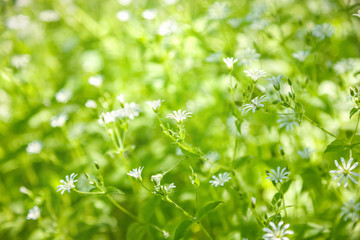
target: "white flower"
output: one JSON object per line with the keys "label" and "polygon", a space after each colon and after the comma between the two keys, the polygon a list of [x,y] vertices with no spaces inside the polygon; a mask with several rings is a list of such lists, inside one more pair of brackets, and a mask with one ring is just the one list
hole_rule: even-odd
{"label": "white flower", "polygon": [[155,19],[157,15],[157,10],[155,9],[147,9],[143,11],[142,16],[144,19],[151,20]]}
{"label": "white flower", "polygon": [[163,0],[163,3],[166,5],[172,5],[178,2],[178,0]]}
{"label": "white flower", "polygon": [[133,102],[129,103],[125,103],[124,106],[124,113],[126,117],[132,120],[133,119],[138,116],[139,116],[140,110],[140,109],[139,105]]}
{"label": "white flower", "polygon": [[263,70],[253,69],[249,69],[244,71],[247,75],[248,76],[253,80],[256,82],[259,78],[264,77],[266,76],[266,72]]}
{"label": "white flower", "polygon": [[64,89],[60,89],[62,90],[58,90],[60,91],[56,93],[55,97],[57,102],[62,103],[67,103],[72,96],[72,92],[68,90]]}
{"label": "white flower", "polygon": [[32,219],[30,220],[35,220],[39,218],[40,216],[40,208],[37,206],[35,206],[31,209],[30,209],[27,215],[26,219],[28,220]]}
{"label": "white flower", "polygon": [[128,6],[131,2],[133,0],[118,0],[118,1],[121,5]]}
{"label": "white flower", "polygon": [[90,84],[96,87],[100,87],[102,85],[103,81],[103,77],[101,75],[97,75],[95,76],[91,76],[88,80],[89,84]]}
{"label": "white flower", "polygon": [[349,72],[351,72],[354,68],[354,60],[350,58],[347,59],[343,58],[343,59],[335,63],[334,68],[334,69],[337,73],[338,74],[343,74]]}
{"label": "white flower", "polygon": [[38,140],[32,142],[27,145],[26,150],[28,154],[36,154],[40,153],[43,147],[42,142]]}
{"label": "white flower", "polygon": [[74,183],[78,181],[79,180],[73,180],[76,178],[77,174],[73,173],[69,176],[70,175],[66,175],[65,179],[67,180],[63,181],[65,180],[60,180],[60,182],[64,185],[61,185],[57,186],[57,192],[60,191],[61,191],[61,195],[62,193],[63,195],[64,191],[68,191],[69,194],[70,192],[70,190],[74,188],[76,188],[75,187]]}
{"label": "white flower", "polygon": [[254,114],[256,110],[264,106],[263,102],[265,102],[267,100],[265,95],[264,95],[259,98],[258,96],[251,100],[251,103],[245,104],[242,107],[242,112],[246,114],[247,113],[248,113],[251,109]]}
{"label": "white flower", "polygon": [[115,120],[117,119],[121,119],[125,117],[125,113],[124,109],[117,109],[119,110],[114,110],[110,112],[107,112],[101,113],[99,120],[99,123],[102,124],[106,124],[117,121]]}
{"label": "white flower", "polygon": [[292,56],[296,59],[301,62],[304,62],[306,58],[310,53],[309,51],[305,51],[301,50],[303,51],[299,51],[292,54]]}
{"label": "white flower", "polygon": [[68,119],[68,115],[64,113],[62,113],[56,116],[52,117],[51,122],[51,126],[54,127],[61,127],[65,124]]}
{"label": "white flower", "polygon": [[357,203],[353,200],[348,201],[350,202],[343,204],[345,205],[341,207],[341,216],[344,216],[344,220],[346,221],[350,218],[353,222],[355,222],[360,219],[359,213],[360,211],[360,204],[358,201]]}
{"label": "white flower", "polygon": [[24,30],[29,27],[30,23],[30,19],[28,16],[22,15],[21,14],[19,15],[13,16],[6,20],[6,25],[9,29],[16,30]]}
{"label": "white flower", "polygon": [[226,64],[229,70],[233,69],[233,67],[234,63],[235,63],[239,60],[235,58],[235,60],[232,56],[231,58],[229,57],[225,58],[223,58],[224,63]]}
{"label": "white flower", "polygon": [[360,18],[360,10],[358,10],[358,12],[352,15],[355,16],[356,16]]}
{"label": "white flower", "polygon": [[56,11],[52,10],[45,10],[41,12],[40,11],[39,18],[40,20],[44,22],[55,22],[59,20],[60,18],[59,14]]}
{"label": "white flower", "polygon": [[338,186],[340,186],[345,178],[344,186],[346,189],[348,182],[349,177],[350,179],[353,183],[358,184],[358,183],[353,176],[355,176],[360,177],[360,174],[358,173],[352,172],[352,170],[356,168],[358,166],[358,162],[355,162],[352,166],[351,163],[353,162],[353,158],[350,158],[347,164],[346,163],[343,157],[341,157],[342,166],[340,165],[339,164],[337,160],[335,160],[335,163],[336,167],[340,170],[332,170],[328,173],[334,173],[338,174],[331,179],[334,180],[335,180],[341,177],[338,183]]}
{"label": "white flower", "polygon": [[15,4],[16,7],[23,7],[27,6],[32,3],[32,0],[17,0]]}
{"label": "white flower", "polygon": [[151,181],[156,185],[160,185],[160,183],[163,177],[163,174],[159,174],[161,173],[154,175],[151,176]]}
{"label": "white flower", "polygon": [[275,77],[276,76],[274,76],[270,78],[267,79],[273,84],[273,85],[276,90],[279,90],[280,88],[280,86],[282,78],[282,74],[279,75]]}
{"label": "white flower", "polygon": [[227,22],[230,26],[234,28],[238,28],[241,24],[243,22],[242,18],[230,18],[232,19],[228,19]]}
{"label": "white flower", "polygon": [[215,20],[221,20],[226,18],[229,14],[229,8],[227,3],[225,2],[215,2],[209,7],[208,12],[209,18]]}
{"label": "white flower", "polygon": [[211,180],[208,182],[212,184],[211,185],[216,187],[221,186],[225,186],[223,185],[231,179],[229,172],[225,172],[223,173],[218,174],[218,176],[213,175],[213,177],[212,175],[213,180]]}
{"label": "white flower", "polygon": [[161,103],[165,101],[165,100],[158,99],[160,100],[149,101],[145,102],[150,106],[151,106],[153,110],[155,113],[159,112],[161,105]]}
{"label": "white flower", "polygon": [[21,186],[19,190],[20,192],[27,195],[31,194],[31,191],[25,187],[23,186]]}
{"label": "white flower", "polygon": [[176,188],[175,184],[173,183],[172,183],[167,186],[163,185],[156,185],[154,189],[154,193],[157,194],[161,195],[162,196],[166,196],[170,194],[171,190],[172,189]]}
{"label": "white flower", "polygon": [[129,20],[130,18],[130,12],[126,10],[122,10],[116,13],[118,14],[116,15],[118,19],[119,20],[123,22],[125,22]]}
{"label": "white flower", "polygon": [[30,61],[31,57],[30,55],[26,54],[23,54],[19,55],[13,55],[11,59],[11,62],[12,66],[13,66],[18,69],[21,68],[23,68],[27,66]]}
{"label": "white flower", "polygon": [[167,115],[168,118],[173,119],[179,124],[181,124],[186,118],[191,117],[191,113],[189,112],[183,111],[180,109],[177,111],[173,111],[173,113]]}
{"label": "white flower", "polygon": [[287,110],[286,115],[280,115],[279,119],[277,121],[279,124],[280,129],[285,128],[286,131],[288,132],[293,131],[295,126],[299,126],[299,123],[296,117],[295,117],[295,113],[293,112],[294,114],[289,114],[292,112],[288,111]]}
{"label": "white flower", "polygon": [[143,181],[142,180],[141,174],[144,167],[138,167],[140,168],[135,169],[137,168],[134,169],[128,173],[126,174],[134,178],[139,181]]}
{"label": "white flower", "polygon": [[248,48],[240,50],[238,53],[236,53],[237,58],[240,59],[239,64],[242,65],[249,65],[254,61],[258,60],[260,56],[260,54],[255,51],[257,50],[249,48]]}
{"label": "white flower", "polygon": [[263,231],[267,233],[263,235],[263,239],[266,240],[289,240],[289,238],[284,235],[291,235],[295,233],[291,230],[286,230],[289,228],[290,224],[286,224],[283,226],[281,226],[285,223],[282,221],[280,221],[277,226],[276,226],[274,222],[270,222],[269,224],[271,228],[263,228]]}
{"label": "white flower", "polygon": [[299,150],[297,151],[298,155],[301,155],[299,156],[304,159],[308,159],[312,156],[311,155],[314,151],[314,150],[307,147],[306,147],[304,148],[302,149],[304,150]]}
{"label": "white flower", "polygon": [[126,103],[125,102],[125,95],[123,94],[121,94],[115,98],[122,104]]}
{"label": "white flower", "polygon": [[170,35],[177,32],[179,29],[179,27],[176,21],[169,19],[171,20],[167,20],[161,23],[158,29],[158,34],[162,36]]}
{"label": "white flower", "polygon": [[315,26],[312,31],[312,35],[321,40],[325,39],[326,37],[330,37],[329,38],[333,35],[334,31],[332,24],[330,24],[324,23],[320,25],[315,25]]}
{"label": "white flower", "polygon": [[166,239],[170,236],[168,232],[166,231],[162,231],[164,238]]}
{"label": "white flower", "polygon": [[[289,171],[285,172],[286,171],[286,167],[285,167],[282,169],[278,166],[276,171],[273,169],[271,169],[269,173],[269,171],[266,171],[266,174],[269,176],[265,178],[268,179],[271,181],[275,181],[275,183],[280,182],[289,177],[287,175],[291,173]],[[280,172],[280,168],[281,170]]]}
{"label": "white flower", "polygon": [[93,100],[89,99],[85,104],[86,107],[88,108],[92,108],[93,109],[97,108],[97,103]]}
{"label": "white flower", "polygon": [[220,58],[221,60],[222,53],[220,52],[213,52],[215,53],[211,53],[206,57],[205,61],[211,63],[215,63],[219,62]]}

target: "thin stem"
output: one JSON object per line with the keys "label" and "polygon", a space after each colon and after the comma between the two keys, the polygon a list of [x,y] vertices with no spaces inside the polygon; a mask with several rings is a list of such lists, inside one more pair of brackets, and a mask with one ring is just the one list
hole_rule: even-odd
{"label": "thin stem", "polygon": [[356,126],[353,134],[350,141],[350,145],[352,145],[353,141],[358,129],[360,119],[360,115],[358,112],[358,116]]}
{"label": "thin stem", "polygon": [[233,153],[233,158],[232,159],[231,166],[233,167],[234,162],[236,157],[236,153],[238,144],[238,140],[237,133],[236,131],[235,140],[235,145]]}
{"label": "thin stem", "polygon": [[103,191],[104,192],[86,192],[80,191],[75,188],[71,189],[78,193],[86,195],[106,195],[107,193]]}
{"label": "thin stem", "polygon": [[143,224],[147,224],[146,223],[139,219],[133,214],[117,203],[111,196],[107,194],[108,195],[106,195],[109,200],[120,210],[132,218],[136,221]]}
{"label": "thin stem", "polygon": [[178,209],[187,217],[191,218],[192,220],[196,220],[196,218],[194,217],[181,207],[173,201],[168,197],[166,197],[165,200],[173,205]]}
{"label": "thin stem", "polygon": [[210,234],[209,234],[205,228],[202,223],[199,222],[199,224],[201,228],[205,234],[209,239],[213,240],[213,239]]}

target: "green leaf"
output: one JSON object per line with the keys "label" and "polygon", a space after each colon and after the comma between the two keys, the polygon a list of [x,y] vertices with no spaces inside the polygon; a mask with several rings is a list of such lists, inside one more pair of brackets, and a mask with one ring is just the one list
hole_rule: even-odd
{"label": "green leaf", "polygon": [[197,220],[199,221],[203,218],[209,214],[209,212],[213,211],[216,207],[222,203],[224,203],[221,201],[214,201],[216,202],[211,202],[200,208],[196,215]]}
{"label": "green leaf", "polygon": [[355,107],[351,109],[350,114],[350,118],[349,116],[350,120],[352,116],[359,111],[359,108]]}
{"label": "green leaf", "polygon": [[144,236],[146,232],[146,226],[143,225],[139,223],[134,223],[129,226],[129,227],[126,234],[126,239],[128,240],[132,240],[134,239],[139,240],[144,239]]}
{"label": "green leaf", "polygon": [[284,194],[287,192],[292,182],[292,180],[289,180],[281,184],[281,190],[283,193]]}
{"label": "green leaf", "polygon": [[330,143],[327,147],[325,151],[325,153],[330,152],[335,152],[347,150],[348,146],[346,145],[342,142],[338,140],[334,140],[334,141]]}
{"label": "green leaf", "polygon": [[190,229],[194,222],[190,220],[184,220],[184,221],[180,223],[176,230],[174,238],[174,240],[178,240],[183,238],[185,235]]}

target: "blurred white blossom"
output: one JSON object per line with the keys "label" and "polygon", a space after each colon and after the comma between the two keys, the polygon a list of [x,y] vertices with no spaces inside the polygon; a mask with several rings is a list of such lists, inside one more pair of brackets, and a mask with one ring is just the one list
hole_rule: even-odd
{"label": "blurred white blossom", "polygon": [[30,18],[27,16],[21,14],[19,15],[13,16],[9,18],[6,20],[6,24],[7,28],[14,30],[24,30],[29,27],[30,23]]}
{"label": "blurred white blossom", "polygon": [[218,174],[218,176],[214,175],[212,176],[213,180],[211,180],[208,182],[212,184],[211,185],[215,187],[222,186],[231,179],[230,174],[231,173],[225,172],[223,173]]}
{"label": "blurred white blossom", "polygon": [[314,151],[314,149],[311,149],[307,147],[303,148],[302,150],[298,150],[297,152],[300,157],[304,159],[309,159]]}
{"label": "blurred white blossom", "polygon": [[274,222],[271,222],[269,223],[270,227],[263,228],[263,231],[266,232],[263,236],[263,239],[266,240],[289,240],[289,238],[285,236],[294,234],[294,231],[290,230],[286,230],[290,227],[290,224],[285,224],[283,227],[284,222],[282,221],[280,221],[277,226],[276,226]]}
{"label": "blurred white blossom", "polygon": [[30,55],[26,54],[20,54],[18,55],[13,55],[11,59],[11,63],[13,67],[20,69],[18,68],[23,68],[27,66],[30,61],[31,57]]}
{"label": "blurred white blossom", "polygon": [[264,70],[252,69],[251,69],[243,71],[247,74],[248,78],[249,77],[254,81],[256,82],[259,78],[264,77],[266,76],[266,72]]}
{"label": "blurred white blossom", "polygon": [[334,64],[334,70],[335,70],[337,74],[344,74],[353,71],[355,66],[354,65],[354,60],[350,58],[344,58]]}
{"label": "blurred white blossom", "polygon": [[155,19],[157,15],[157,10],[155,9],[146,9],[142,12],[142,16],[144,19],[151,20]]}
{"label": "blurred white blossom", "polygon": [[39,18],[40,20],[44,22],[54,22],[59,21],[60,17],[58,13],[56,11],[52,10],[48,9],[50,10],[45,10],[41,12],[40,11]]}
{"label": "blurred white blossom", "polygon": [[161,105],[162,102],[164,102],[164,100],[158,99],[159,100],[149,101],[145,102],[150,106],[155,113],[159,112]]}
{"label": "blurred white blossom", "polygon": [[72,96],[72,92],[66,89],[62,89],[58,91],[55,96],[57,102],[62,103],[67,103]]}
{"label": "blurred white blossom", "polygon": [[283,115],[280,115],[279,119],[277,121],[278,125],[279,123],[279,128],[282,129],[284,128],[287,132],[289,132],[293,131],[295,126],[299,126],[299,122],[295,115],[296,114],[292,111],[285,111],[287,112]]}
{"label": "blurred white blossom", "polygon": [[85,104],[86,107],[88,108],[92,108],[93,109],[97,108],[97,103],[93,100],[89,99]]}
{"label": "blurred white blossom", "polygon": [[133,1],[131,0],[118,0],[118,1],[121,5],[126,6],[131,5],[129,4]]}
{"label": "blurred white blossom", "polygon": [[103,81],[103,77],[101,75],[97,75],[95,76],[91,76],[88,80],[89,84],[90,84],[96,87],[100,87],[102,85]]}
{"label": "blurred white blossom", "polygon": [[309,51],[305,51],[301,50],[301,51],[296,52],[291,55],[296,59],[301,62],[304,62],[307,57],[310,53]]}
{"label": "blurred white blossom", "polygon": [[43,148],[43,145],[41,141],[37,140],[36,140],[32,142],[31,142],[27,145],[26,150],[28,154],[37,154],[41,152]]}
{"label": "blurred white blossom", "polygon": [[227,3],[225,2],[215,2],[209,7],[208,12],[209,18],[215,20],[221,20],[227,18],[229,14],[230,10]]}
{"label": "blurred white blossom", "polygon": [[138,116],[139,116],[140,112],[140,108],[139,105],[134,102],[130,102],[132,103],[125,103],[124,106],[124,113],[126,117],[132,120],[133,119]]}
{"label": "blurred white blossom", "polygon": [[358,12],[352,15],[355,16],[360,18],[360,10],[358,10]]}
{"label": "blurred white blossom", "polygon": [[323,24],[315,25],[315,26],[312,31],[312,35],[322,40],[326,38],[326,37],[330,38],[334,33],[334,30],[332,24],[324,23]]}
{"label": "blurred white blossom", "polygon": [[127,10],[122,10],[116,13],[118,14],[116,15],[118,19],[119,20],[123,22],[125,22],[129,20],[131,15],[129,11]]}
{"label": "blurred white blossom", "polygon": [[35,220],[39,218],[41,214],[40,208],[37,206],[35,206],[31,209],[30,209],[27,215],[26,219],[29,220]]}
{"label": "blurred white blossom", "polygon": [[254,114],[256,110],[264,106],[263,101],[264,103],[267,99],[265,95],[264,95],[259,98],[258,96],[251,100],[250,103],[244,104],[242,107],[242,112],[246,114],[247,113],[248,113],[251,109]]}
{"label": "blurred white blossom", "polygon": [[360,219],[360,215],[359,217],[360,211],[360,204],[359,202],[355,202],[353,199],[346,203],[341,207],[341,216],[345,218],[343,219],[346,221],[349,219],[351,219],[354,223]]}
{"label": "blurred white blossom", "polygon": [[242,49],[236,52],[236,55],[239,60],[239,65],[249,65],[253,63],[255,61],[259,59],[260,55],[261,54],[257,53],[255,49],[249,48],[244,48],[246,49]]}
{"label": "blurred white blossom", "polygon": [[61,127],[65,124],[68,119],[68,115],[66,113],[62,113],[56,116],[52,117],[51,122],[51,126],[54,127]]}
{"label": "blurred white blossom", "polygon": [[178,32],[179,28],[179,27],[176,21],[174,20],[169,19],[161,23],[158,29],[158,34],[162,36],[170,35],[174,33]]}

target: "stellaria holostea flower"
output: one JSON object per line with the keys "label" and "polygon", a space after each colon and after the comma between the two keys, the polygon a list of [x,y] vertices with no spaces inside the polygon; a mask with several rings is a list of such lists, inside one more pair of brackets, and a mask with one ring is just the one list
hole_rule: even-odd
{"label": "stellaria holostea flower", "polygon": [[38,140],[34,140],[36,141],[31,142],[27,145],[26,150],[28,154],[36,154],[40,153],[43,147],[42,142]]}
{"label": "stellaria holostea flower", "polygon": [[218,174],[218,176],[214,175],[212,176],[213,180],[211,180],[208,182],[212,184],[211,185],[215,187],[222,186],[231,179],[230,174],[227,172],[222,173]]}
{"label": "stellaria holostea flower", "polygon": [[141,174],[144,167],[138,167],[140,168],[136,168],[131,171],[128,173],[126,174],[134,178],[139,181],[142,181],[142,177]]}
{"label": "stellaria holostea flower", "polygon": [[57,186],[57,192],[60,191],[61,191],[61,195],[62,193],[63,195],[64,191],[68,191],[69,194],[70,192],[70,190],[74,188],[75,188],[75,182],[79,181],[75,179],[77,175],[78,174],[73,173],[69,176],[70,175],[66,175],[65,180],[62,180],[61,178],[60,182],[64,185],[61,185]]}
{"label": "stellaria holostea flower", "polygon": [[100,87],[102,85],[103,81],[103,77],[101,75],[97,75],[95,76],[91,76],[88,80],[89,84],[90,84],[96,87]]}
{"label": "stellaria holostea flower", "polygon": [[232,58],[228,57],[227,58],[223,58],[224,63],[226,64],[229,70],[232,70],[233,69],[233,65],[238,61],[238,59],[231,57]]}
{"label": "stellaria holostea flower", "polygon": [[255,83],[259,78],[264,77],[266,76],[266,72],[264,70],[252,69],[251,69],[243,71],[248,75],[246,76],[249,76]]}
{"label": "stellaria holostea flower", "polygon": [[173,113],[168,114],[167,117],[171,119],[173,119],[179,124],[183,123],[183,121],[187,118],[191,117],[191,113],[189,112],[183,111],[180,109],[177,111],[173,111]]}
{"label": "stellaria holostea flower", "polygon": [[158,99],[160,100],[149,101],[145,102],[150,106],[151,106],[154,112],[157,113],[159,112],[161,106],[161,103],[165,101],[165,100]]}
{"label": "stellaria holostea flower", "polygon": [[356,222],[359,218],[360,220],[359,212],[360,214],[360,202],[355,202],[353,199],[346,203],[341,207],[341,216],[344,216],[344,220],[346,221],[350,218],[353,222]]}
{"label": "stellaria holostea flower", "polygon": [[285,166],[282,170],[280,166],[278,166],[276,171],[273,169],[270,170],[270,172],[268,171],[265,173],[269,176],[265,178],[268,179],[275,182],[275,183],[280,182],[289,177],[286,175],[290,174],[290,171],[287,171],[286,173],[286,168]]}
{"label": "stellaria holostea flower", "polygon": [[30,209],[27,215],[26,219],[28,220],[32,219],[30,220],[35,220],[39,218],[41,213],[40,210],[41,209],[37,206],[35,206],[31,209]]}
{"label": "stellaria holostea flower", "polygon": [[285,236],[287,235],[291,235],[295,233],[291,230],[287,230],[290,226],[290,224],[285,224],[283,227],[284,222],[282,221],[280,221],[277,226],[276,226],[274,222],[270,222],[269,224],[271,228],[263,228],[263,231],[267,233],[263,235],[263,239],[266,240],[289,240],[289,238]]}
{"label": "stellaria holostea flower", "polygon": [[334,180],[335,180],[339,178],[340,177],[338,184],[339,187],[342,183],[344,181],[344,186],[346,189],[348,182],[349,177],[350,179],[353,183],[358,184],[358,183],[353,176],[355,176],[360,177],[360,174],[358,173],[352,172],[352,170],[356,168],[358,166],[358,162],[355,162],[352,166],[353,158],[350,158],[347,164],[342,156],[341,158],[342,166],[340,165],[339,164],[337,160],[335,160],[335,163],[336,167],[340,170],[332,170],[328,173],[334,173],[338,174],[331,179]]}

